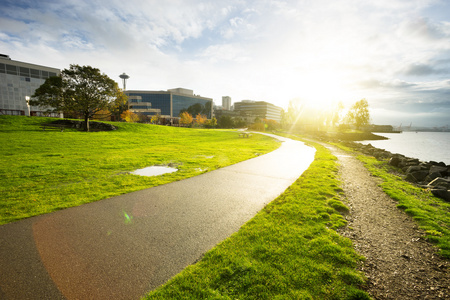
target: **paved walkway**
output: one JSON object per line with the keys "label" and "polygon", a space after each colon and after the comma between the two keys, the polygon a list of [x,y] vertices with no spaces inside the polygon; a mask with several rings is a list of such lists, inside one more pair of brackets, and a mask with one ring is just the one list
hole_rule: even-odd
{"label": "paved walkway", "polygon": [[303,173],[314,159],[315,150],[299,142],[281,138],[284,142],[280,148],[268,154],[192,178],[128,194],[0,226],[0,299],[138,299],[147,292],[157,287],[200,258],[202,254],[235,232],[268,203],[277,197]]}

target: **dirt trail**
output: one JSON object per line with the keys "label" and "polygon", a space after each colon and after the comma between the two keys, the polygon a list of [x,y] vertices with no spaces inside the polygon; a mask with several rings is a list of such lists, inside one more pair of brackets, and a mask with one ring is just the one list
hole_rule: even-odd
{"label": "dirt trail", "polygon": [[386,195],[378,185],[379,179],[372,177],[362,163],[353,156],[335,147],[326,145],[338,159],[340,166],[340,175],[343,182],[343,188],[350,205],[350,213],[347,217],[349,227],[341,233],[352,239],[356,250],[367,258],[361,267],[368,279],[367,290],[374,299],[450,299],[450,262],[439,257],[436,253],[436,248],[424,240],[424,235],[413,220],[402,211],[396,207],[396,202]]}

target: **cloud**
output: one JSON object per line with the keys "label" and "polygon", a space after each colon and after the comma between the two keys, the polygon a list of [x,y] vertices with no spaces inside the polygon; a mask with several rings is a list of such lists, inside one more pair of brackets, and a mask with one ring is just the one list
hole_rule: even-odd
{"label": "cloud", "polygon": [[[442,13],[446,3],[432,0],[389,0],[367,1],[343,0],[327,1],[266,0],[256,1],[241,0],[215,1],[187,0],[147,1],[96,0],[27,1],[6,1],[0,12],[0,49],[14,59],[66,69],[70,63],[87,64],[97,67],[117,81],[119,74],[125,72],[131,76],[127,84],[130,89],[165,89],[179,86],[194,89],[196,93],[215,98],[219,103],[223,94],[231,95],[234,101],[249,99],[269,101],[286,108],[289,100],[296,97],[332,97],[339,100],[355,101],[366,97],[374,107],[381,108],[384,104],[404,112],[404,105],[412,105],[420,102],[437,104],[442,97],[448,97],[450,61],[450,24],[448,15]],[[434,15],[440,10],[439,19]]]}
{"label": "cloud", "polygon": [[396,79],[388,81],[382,81],[375,79],[369,79],[367,80],[359,81],[357,84],[358,87],[364,89],[404,89],[417,86],[417,84],[404,81]]}
{"label": "cloud", "polygon": [[401,23],[398,29],[398,34],[402,36],[406,36],[410,38],[415,38],[426,41],[434,41],[444,39],[449,37],[450,31],[449,33],[450,25],[448,22],[434,22],[428,18],[422,17],[418,17],[416,18],[411,18],[406,20]]}
{"label": "cloud", "polygon": [[437,68],[432,65],[424,64],[412,64],[406,68],[403,73],[406,75],[411,76],[424,76],[433,75],[450,74],[450,67],[449,69],[445,69]]}

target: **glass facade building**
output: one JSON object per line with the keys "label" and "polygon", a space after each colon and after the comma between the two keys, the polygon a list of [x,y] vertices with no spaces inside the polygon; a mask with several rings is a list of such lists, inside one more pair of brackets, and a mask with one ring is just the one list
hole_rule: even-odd
{"label": "glass facade building", "polygon": [[262,119],[270,119],[279,122],[281,121],[281,118],[283,109],[270,103],[263,101],[257,101],[246,100],[234,103],[234,111],[238,112],[242,112],[250,115],[254,115]]}
{"label": "glass facade building", "polygon": [[201,114],[205,114],[209,120],[212,115],[212,99],[198,96],[193,94],[192,90],[180,89],[172,89],[174,90],[162,91],[137,91],[129,90],[124,92],[129,98],[129,108],[132,112],[139,113],[149,116],[159,114],[163,117],[178,117],[182,111],[193,111],[194,107],[196,110],[201,109]]}
{"label": "glass facade building", "polygon": [[[58,69],[12,60],[6,55],[0,54],[0,114],[17,115],[47,115],[41,108],[28,106],[27,100],[29,100],[34,93],[36,89],[44,83],[46,79],[52,76],[56,76],[60,74],[60,70]],[[52,116],[59,117],[59,114],[51,114]]]}

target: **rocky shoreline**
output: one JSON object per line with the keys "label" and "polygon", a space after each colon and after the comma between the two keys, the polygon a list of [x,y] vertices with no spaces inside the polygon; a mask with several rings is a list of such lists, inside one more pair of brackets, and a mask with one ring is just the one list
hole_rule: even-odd
{"label": "rocky shoreline", "polygon": [[345,145],[366,154],[374,157],[379,160],[387,161],[392,166],[398,169],[399,172],[405,180],[422,188],[429,189],[433,195],[442,199],[450,203],[450,165],[447,165],[443,162],[437,162],[433,161],[423,162],[416,158],[407,157],[401,154],[394,154],[386,150],[377,148],[369,144],[365,145],[355,142],[344,142]]}

